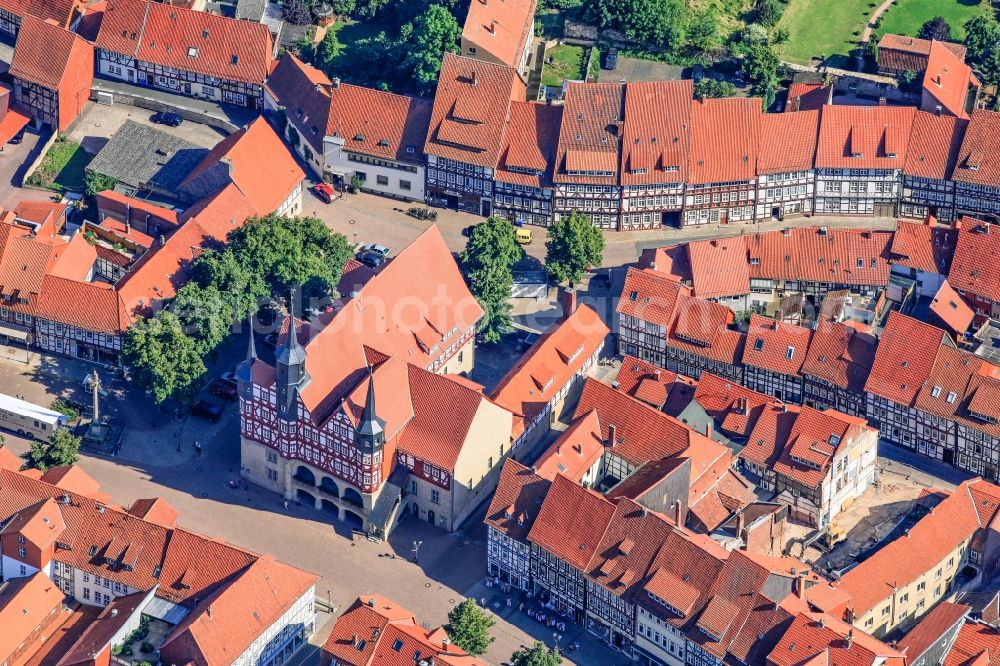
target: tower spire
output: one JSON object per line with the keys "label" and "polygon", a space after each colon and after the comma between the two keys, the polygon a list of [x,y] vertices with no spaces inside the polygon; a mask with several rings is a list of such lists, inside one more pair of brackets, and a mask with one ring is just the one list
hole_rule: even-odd
{"label": "tower spire", "polygon": [[235,373],[235,377],[237,381],[237,387],[240,397],[248,401],[253,400],[253,366],[257,359],[254,336],[253,325],[253,316],[252,309],[248,309],[248,319],[249,337],[248,350],[246,358],[238,364]]}
{"label": "tower spire", "polygon": [[249,333],[249,337],[247,357],[247,361],[251,363],[258,358],[257,357],[255,346],[255,340],[253,326],[253,314],[252,309],[248,308],[248,313],[247,320]]}
{"label": "tower spire", "polygon": [[279,417],[286,421],[294,421],[298,419],[297,400],[298,393],[308,384],[310,380],[306,367],[306,351],[298,340],[295,317],[296,313],[296,291],[293,290],[290,296],[289,307],[289,323],[287,337],[285,344],[281,346],[276,355],[276,382]]}
{"label": "tower spire", "polygon": [[375,404],[375,393],[373,369],[369,364],[369,378],[366,401],[356,431],[356,439],[363,451],[374,452],[381,449],[384,442],[384,435],[385,421],[377,416]]}

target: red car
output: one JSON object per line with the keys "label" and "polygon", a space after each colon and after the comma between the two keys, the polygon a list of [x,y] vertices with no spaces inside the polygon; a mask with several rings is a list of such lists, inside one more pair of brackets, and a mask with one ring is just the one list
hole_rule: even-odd
{"label": "red car", "polygon": [[212,394],[227,401],[234,402],[238,399],[238,393],[237,388],[231,384],[220,379],[217,379],[211,383],[208,390]]}
{"label": "red car", "polygon": [[340,197],[339,194],[334,190],[332,186],[325,182],[321,182],[313,186],[312,190],[315,195],[326,203],[330,203]]}

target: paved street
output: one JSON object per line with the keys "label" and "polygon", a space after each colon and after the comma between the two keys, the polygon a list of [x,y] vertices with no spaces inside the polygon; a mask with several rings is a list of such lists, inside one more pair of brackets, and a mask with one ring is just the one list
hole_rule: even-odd
{"label": "paved street", "polygon": [[[350,241],[359,243],[380,242],[398,253],[432,223],[415,219],[405,214],[406,209],[417,204],[398,201],[370,194],[347,195],[331,204],[324,204],[309,191],[303,194],[303,214],[316,216],[325,221],[329,227],[345,235]],[[634,263],[643,250],[682,242],[776,230],[787,227],[826,226],[833,228],[862,228],[894,229],[896,218],[850,217],[829,217],[815,216],[743,225],[709,225],[681,230],[673,228],[630,232],[605,232],[606,247],[602,267],[619,266]],[[460,252],[466,245],[460,229],[483,220],[479,216],[435,207],[439,216],[437,222],[452,252]],[[526,247],[528,255],[541,262],[545,255],[545,228],[527,226],[533,231],[533,242]]]}
{"label": "paved street", "polygon": [[202,147],[213,148],[226,134],[207,125],[186,121],[176,128],[152,123],[149,119],[154,112],[141,108],[127,105],[106,106],[90,102],[81,114],[65,132],[72,141],[79,143],[91,154],[96,154],[127,120],[154,127],[158,130],[185,140]]}

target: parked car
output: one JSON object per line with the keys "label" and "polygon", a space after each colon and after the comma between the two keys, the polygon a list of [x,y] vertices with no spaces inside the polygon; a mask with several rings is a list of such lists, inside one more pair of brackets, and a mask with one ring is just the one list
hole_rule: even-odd
{"label": "parked car", "polygon": [[150,117],[150,121],[157,124],[163,124],[172,127],[177,127],[183,123],[183,118],[178,114],[170,112],[158,112]]}
{"label": "parked car", "polygon": [[363,264],[373,269],[377,269],[387,262],[387,258],[383,255],[377,252],[369,251],[363,251],[357,255],[356,259]]}
{"label": "parked car", "polygon": [[616,69],[617,65],[617,49],[613,47],[609,48],[605,56],[604,69],[612,71]]}
{"label": "parked car", "polygon": [[239,399],[237,387],[230,383],[226,382],[221,379],[216,379],[209,385],[208,390],[211,394],[228,402],[234,402]]}
{"label": "parked car", "polygon": [[479,224],[473,224],[463,228],[461,232],[463,236],[471,238],[473,231]]}
{"label": "parked car", "polygon": [[390,257],[391,251],[388,247],[375,243],[369,243],[361,247],[361,253],[370,252],[379,254],[386,258]]}
{"label": "parked car", "polygon": [[219,380],[225,383],[227,383],[235,387],[237,386],[237,382],[234,371],[226,371],[220,376]]}
{"label": "parked car", "polygon": [[8,142],[10,144],[20,144],[23,140],[25,132],[25,128],[20,129]]}
{"label": "parked car", "polygon": [[521,228],[517,228],[516,231],[516,239],[518,243],[523,245],[530,244],[533,238],[532,230]]}
{"label": "parked car", "polygon": [[311,188],[314,194],[320,199],[326,203],[330,203],[340,197],[338,192],[329,184],[321,181]]}
{"label": "parked car", "polygon": [[218,421],[224,409],[223,405],[206,399],[202,399],[190,406],[189,411],[192,415],[198,416],[206,419],[212,422]]}

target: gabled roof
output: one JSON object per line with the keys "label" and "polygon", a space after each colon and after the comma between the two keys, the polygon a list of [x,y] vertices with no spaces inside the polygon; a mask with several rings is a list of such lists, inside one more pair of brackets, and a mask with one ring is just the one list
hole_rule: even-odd
{"label": "gabled roof", "polygon": [[33,16],[43,20],[51,20],[61,27],[68,28],[72,19],[75,8],[77,4],[76,0],[0,0],[0,9],[5,10],[18,17]]}
{"label": "gabled roof", "polygon": [[536,461],[535,467],[540,477],[551,480],[559,473],[581,484],[584,476],[603,456],[605,449],[599,417],[596,410],[592,410],[574,421],[551,445]]}
{"label": "gabled roof", "polygon": [[1000,509],[1000,488],[979,478],[961,483],[952,494],[945,498],[904,535],[878,549],[871,557],[846,572],[840,580],[839,587],[852,595],[851,606],[857,618],[862,616],[892,594],[894,589],[908,585],[940,563],[951,552],[974,535],[976,531],[989,525]]}
{"label": "gabled roof", "polygon": [[940,115],[919,111],[915,115],[908,145],[904,170],[907,175],[932,179],[945,180],[949,179],[956,164],[968,121],[956,116]]}
{"label": "gabled roof", "polygon": [[484,520],[490,526],[509,537],[526,543],[528,533],[539,513],[543,501],[548,491],[551,481],[512,459],[508,458],[504,461],[495,493],[492,498]]}
{"label": "gabled roof", "polygon": [[798,415],[799,406],[785,405],[776,402],[763,407],[749,435],[746,446],[738,453],[738,458],[767,469],[771,469],[782,453],[783,448],[789,437]]}
{"label": "gabled roof", "polygon": [[512,102],[510,112],[510,120],[505,136],[505,144],[495,176],[498,181],[533,187],[551,187],[563,108],[561,106],[532,102]]}
{"label": "gabled roof", "polygon": [[965,605],[943,601],[938,604],[928,613],[898,641],[897,647],[908,655],[909,660],[915,663],[925,652],[946,635],[948,631],[957,625],[964,622],[970,607]]}
{"label": "gabled roof", "polygon": [[173,5],[141,0],[109,0],[95,46],[106,50],[132,56],[142,61],[206,75],[226,80],[263,85],[272,66],[273,40],[269,29],[261,23],[231,19],[210,13],[185,9]]}
{"label": "gabled roof", "polygon": [[1000,629],[984,623],[966,623],[962,628],[951,650],[944,661],[944,666],[995,666],[1000,663]]}
{"label": "gabled roof", "polygon": [[862,393],[874,361],[876,346],[874,337],[868,334],[859,332],[854,328],[838,322],[820,320],[813,333],[800,373],[824,380],[840,388],[857,393]]}
{"label": "gabled roof", "polygon": [[618,83],[569,83],[566,89],[556,160],[556,167],[553,179],[556,183],[568,182],[613,185],[618,183],[621,146],[620,142],[625,102],[625,85]]}
{"label": "gabled roof", "polygon": [[463,27],[462,39],[471,42],[480,51],[490,54],[499,62],[513,68],[520,68],[522,56],[534,33],[534,24],[537,0],[472,0]]}
{"label": "gabled roof", "polygon": [[694,399],[716,422],[719,429],[727,434],[744,438],[749,436],[758,418],[767,406],[780,403],[776,398],[754,391],[730,380],[722,378],[708,372],[703,372],[697,384]]}
{"label": "gabled roof", "polygon": [[528,535],[528,540],[563,560],[575,569],[586,570],[596,555],[598,546],[615,511],[615,505],[594,491],[585,488],[566,477],[558,474],[553,481],[539,513]]}
{"label": "gabled roof", "polygon": [[427,135],[424,145],[424,153],[492,169],[497,166],[509,117],[511,101],[524,101],[526,93],[525,85],[516,71],[508,67],[445,53],[443,58]]}
{"label": "gabled roof", "polygon": [[743,237],[748,251],[751,278],[832,282],[838,284],[883,286],[887,283],[890,270],[887,251],[892,240],[892,232],[860,229],[831,229],[812,227],[790,229],[755,234]]}
{"label": "gabled roof", "polygon": [[954,334],[960,335],[966,332],[972,324],[975,314],[972,309],[951,286],[945,279],[933,298],[929,308]]}
{"label": "gabled roof", "polygon": [[802,612],[798,614],[767,658],[768,666],[802,666],[811,658],[822,657],[821,664],[834,664],[838,666],[904,666],[908,658],[902,653],[875,638],[831,615],[823,613]]}
{"label": "gabled roof", "polygon": [[49,615],[57,611],[64,600],[64,595],[56,584],[44,572],[40,571],[25,577],[8,577],[5,583],[0,583],[0,624],[4,629],[0,634],[0,658],[5,663],[14,657],[13,663],[21,663],[20,659],[23,655],[14,656],[24,644],[34,638],[33,632],[44,624]]}
{"label": "gabled roof", "polygon": [[760,148],[761,110],[761,100],[756,98],[723,98],[695,100],[692,107],[691,157],[688,183],[701,184],[752,180],[756,175],[756,167]]}
{"label": "gabled roof", "polygon": [[[811,170],[815,160],[820,119],[820,110],[801,110],[797,113],[763,114],[761,121],[761,131],[760,150],[757,163],[757,173],[762,174]],[[791,100],[792,89],[788,92]]]}
{"label": "gabled roof", "polygon": [[815,164],[817,168],[861,168],[902,169],[905,161],[915,111],[914,107],[864,106],[835,106],[824,108],[820,122],[819,139]]}
{"label": "gabled roof", "polygon": [[262,556],[243,570],[232,580],[201,601],[164,640],[158,649],[162,658],[173,663],[194,663],[206,666],[227,666],[237,660],[301,597],[316,584],[318,576],[279,563],[269,556]]}
{"label": "gabled roof", "polygon": [[964,218],[959,232],[948,276],[949,283],[957,290],[995,301],[1000,301],[1000,231],[993,225],[969,218]]}
{"label": "gabled roof", "polygon": [[694,395],[699,382],[691,378],[668,371],[660,367],[626,354],[623,358],[616,380],[620,391],[675,416],[681,412],[690,402]]}
{"label": "gabled roof", "polygon": [[22,20],[13,57],[10,67],[10,75],[23,81],[37,84],[52,90],[58,90],[61,86],[67,70],[73,60],[85,62],[88,67],[92,65],[94,56],[92,46],[79,36],[59,26],[28,14]]}
{"label": "gabled roof", "polygon": [[966,110],[970,87],[977,88],[981,85],[969,66],[964,63],[964,59],[947,47],[947,43],[933,40],[930,48],[927,65],[923,80],[923,90],[932,96],[944,110],[953,116],[964,119],[969,117]]}
{"label": "gabled roof", "polygon": [[954,229],[936,226],[928,223],[916,223],[899,220],[892,238],[892,243],[889,250],[890,264],[904,266],[925,272],[943,275],[948,275],[951,259],[956,247],[958,232]]}
{"label": "gabled roof", "polygon": [[[880,69],[889,69],[899,71],[910,71],[919,73],[926,68],[932,41],[909,36],[887,33],[878,42],[878,58]],[[941,43],[957,57],[964,60],[966,49],[965,45],[949,42]]]}
{"label": "gabled roof", "polygon": [[533,420],[581,369],[594,353],[601,349],[609,330],[597,313],[589,305],[582,305],[565,319],[553,325],[500,381],[492,394],[493,401],[529,421]]}
{"label": "gabled roof", "polygon": [[1000,144],[995,140],[1000,133],[1000,113],[978,109],[973,112],[958,155],[958,162],[952,174],[952,180],[995,187],[1000,187]]}
{"label": "gabled roof", "polygon": [[259,215],[266,215],[275,211],[289,196],[306,176],[284,143],[263,117],[259,117],[244,128],[230,135],[217,144],[187,176],[178,187],[180,191],[194,194],[197,199],[213,194],[231,183],[237,188]]}
{"label": "gabled roof", "polygon": [[827,477],[830,465],[841,450],[857,438],[875,432],[863,419],[848,416],[834,410],[819,411],[804,405],[799,412],[785,442],[778,444],[782,446],[781,454],[772,467],[776,473],[809,488],[818,488]]}
{"label": "gabled roof", "polygon": [[865,391],[903,405],[911,405],[924,382],[930,375],[936,355],[929,350],[937,350],[947,338],[943,330],[894,311],[890,315],[880,338],[871,372],[865,385]]}
{"label": "gabled roof", "polygon": [[683,183],[687,179],[691,147],[691,116],[693,85],[691,80],[628,83],[625,90],[625,113],[622,144],[622,167],[621,181],[624,186],[658,183]]}
{"label": "gabled roof", "polygon": [[798,375],[806,356],[811,339],[811,332],[808,328],[784,323],[755,314],[751,315],[741,363],[773,372],[788,375]]}
{"label": "gabled roof", "polygon": [[747,248],[743,236],[691,242],[686,245],[691,275],[692,293],[695,297],[703,299],[712,299],[729,296],[743,295],[750,292],[750,269],[747,259]]}
{"label": "gabled roof", "polygon": [[691,295],[691,290],[676,280],[651,269],[638,269],[630,267],[627,272],[621,296],[616,307],[618,313],[667,328],[673,319],[676,306],[683,297]]}
{"label": "gabled roof", "polygon": [[[829,103],[833,85],[817,82],[794,82],[789,86],[785,108],[786,113],[791,112],[814,111],[820,110]],[[769,114],[765,114],[764,119],[767,120]]]}

